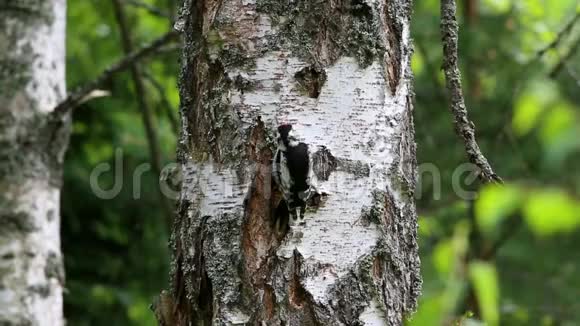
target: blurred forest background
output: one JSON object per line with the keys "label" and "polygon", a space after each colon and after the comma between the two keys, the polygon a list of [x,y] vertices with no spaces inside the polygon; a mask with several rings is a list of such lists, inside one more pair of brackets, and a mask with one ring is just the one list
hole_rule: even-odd
{"label": "blurred forest background", "polygon": [[[469,317],[473,299],[465,296],[472,287],[479,303],[477,310],[489,324],[522,325],[580,325],[580,176],[579,172],[580,126],[580,8],[577,0],[460,0],[460,59],[467,105],[483,152],[506,183],[506,187],[490,186],[482,188],[478,199],[471,203],[459,198],[452,188],[452,172],[466,160],[463,145],[454,133],[445,94],[439,26],[439,2],[435,0],[416,0],[412,24],[415,52],[412,63],[416,93],[415,122],[419,164],[432,163],[441,171],[441,194],[439,199],[436,183],[427,172],[423,176],[417,201],[420,218],[423,294],[411,325],[432,325],[448,322],[453,315]],[[75,113],[74,130],[66,162],[62,204],[63,218],[62,235],[67,277],[65,300],[65,315],[70,325],[157,325],[148,304],[168,284],[169,262],[167,243],[169,234],[167,208],[159,201],[157,177],[152,170],[144,174],[141,198],[134,201],[131,183],[126,181],[120,195],[108,200],[98,199],[92,191],[89,182],[89,174],[100,162],[115,164],[115,151],[122,148],[124,176],[128,181],[138,165],[152,161],[132,76],[126,72],[116,75],[104,88],[111,94],[84,103]],[[91,80],[125,54],[112,2],[99,0],[68,1],[67,82],[70,90]],[[153,112],[162,165],[174,161],[179,101],[177,79],[179,72],[180,45],[178,41],[163,47],[154,55],[139,63],[144,83],[144,103]],[[139,47],[170,30],[176,15],[177,0],[123,0],[134,45]],[[104,189],[113,184],[113,173],[106,173],[99,179]]]}

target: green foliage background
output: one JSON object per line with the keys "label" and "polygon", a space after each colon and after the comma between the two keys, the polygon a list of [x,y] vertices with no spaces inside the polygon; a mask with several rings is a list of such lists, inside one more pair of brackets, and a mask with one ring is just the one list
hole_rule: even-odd
{"label": "green foliage background", "polygon": [[[416,1],[412,26],[415,49],[412,65],[415,75],[416,105],[415,109],[419,164],[432,163],[441,171],[442,188],[440,199],[432,177],[423,174],[418,201],[424,288],[418,312],[408,324],[413,325],[449,324],[459,319],[474,322],[470,312],[474,307],[463,305],[466,289],[473,287],[480,316],[488,325],[576,325],[580,323],[580,243],[579,160],[580,56],[576,51],[580,42],[580,21],[559,42],[539,57],[537,51],[557,39],[557,34],[578,12],[578,2],[573,0],[462,0],[459,4],[463,10],[468,3],[475,4],[476,14],[460,14],[460,55],[468,109],[477,129],[480,146],[496,170],[506,181],[506,186],[486,186],[475,183],[469,187],[481,191],[478,200],[466,202],[452,191],[452,173],[466,160],[463,147],[454,134],[445,96],[443,75],[440,69],[442,53],[439,32],[439,2],[435,0]],[[131,182],[125,182],[121,193],[112,200],[98,199],[90,189],[89,174],[100,163],[114,164],[116,149],[122,149],[124,178],[130,181],[136,166],[149,161],[146,139],[129,73],[115,76],[104,88],[112,92],[109,96],[88,101],[75,111],[73,135],[66,162],[63,198],[63,249],[66,257],[67,287],[65,312],[70,325],[156,325],[148,306],[154,296],[167,285],[169,260],[167,247],[168,229],[156,193],[157,180],[151,171],[144,175],[141,199],[134,200]],[[118,29],[109,0],[69,1],[68,24],[67,80],[70,89],[92,79],[122,55]],[[163,95],[147,80],[147,100],[154,111],[165,163],[173,161],[176,135],[166,116],[167,103],[176,117],[179,100],[176,86],[179,69],[179,49],[169,47],[140,66],[163,87]],[[125,2],[136,47],[169,30],[171,18],[157,16],[132,1]],[[477,257],[477,248],[486,248],[497,240],[501,231],[514,220],[521,221],[493,257]],[[170,0],[142,0],[173,18],[176,4]],[[112,172],[99,178],[102,187],[106,188],[114,183]],[[557,74],[549,74],[569,51],[574,51]],[[473,239],[473,230],[479,231],[480,237]]]}
{"label": "green foliage background", "polygon": [[[133,199],[132,179],[136,166],[149,162],[148,145],[137,105],[133,84],[129,72],[117,75],[104,87],[112,95],[88,101],[75,111],[73,133],[66,161],[63,197],[63,212],[62,235],[67,277],[65,301],[65,313],[70,325],[155,325],[155,319],[149,308],[153,296],[168,284],[168,229],[157,195],[157,178],[150,170],[142,176],[141,199]],[[70,89],[95,77],[123,55],[118,26],[114,18],[111,0],[68,1],[67,76]],[[143,62],[142,69],[164,87],[164,93],[176,118],[179,100],[177,86],[179,49],[170,50]],[[121,150],[124,183],[121,193],[112,200],[101,200],[92,193],[89,181],[91,171],[101,162],[115,166],[115,150]],[[126,8],[136,48],[168,31],[171,26],[170,19],[151,15],[148,11],[127,3]],[[147,101],[154,112],[165,164],[174,161],[176,135],[167,118],[159,92],[146,79]],[[110,189],[113,184],[113,173],[107,172],[98,179],[102,189]],[[149,3],[163,9],[167,14],[171,13],[172,1],[156,1]]]}

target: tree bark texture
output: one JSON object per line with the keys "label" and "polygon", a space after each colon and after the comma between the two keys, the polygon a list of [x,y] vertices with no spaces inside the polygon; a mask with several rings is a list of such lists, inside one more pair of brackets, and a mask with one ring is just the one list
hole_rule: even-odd
{"label": "tree bark texture", "polygon": [[[200,0],[185,1],[177,27],[183,32],[185,39],[180,89],[181,97],[182,132],[178,150],[183,183],[173,235],[172,290],[170,294],[162,294],[156,312],[162,325],[399,325],[415,308],[421,285],[416,235],[417,221],[413,197],[416,179],[416,165],[412,107],[411,43],[409,33],[411,0]],[[309,145],[314,174],[313,183],[325,195],[321,204],[306,211],[305,225],[295,224],[287,233],[272,225],[274,210],[281,196],[271,180],[271,162],[275,148],[276,127],[283,122],[291,123],[301,140]]]}
{"label": "tree bark texture", "polygon": [[0,0],[0,325],[63,325],[62,298],[64,275],[60,245],[60,213],[59,209],[62,162],[68,139],[68,117],[57,121],[50,118],[52,109],[65,97],[65,0]]}

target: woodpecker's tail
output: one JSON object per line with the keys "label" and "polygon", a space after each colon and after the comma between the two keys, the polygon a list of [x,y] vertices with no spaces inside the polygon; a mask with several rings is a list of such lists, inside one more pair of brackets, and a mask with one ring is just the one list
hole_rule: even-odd
{"label": "woodpecker's tail", "polygon": [[285,233],[289,230],[290,225],[289,223],[290,213],[288,205],[285,200],[281,200],[275,210],[272,221],[273,227],[278,231]]}

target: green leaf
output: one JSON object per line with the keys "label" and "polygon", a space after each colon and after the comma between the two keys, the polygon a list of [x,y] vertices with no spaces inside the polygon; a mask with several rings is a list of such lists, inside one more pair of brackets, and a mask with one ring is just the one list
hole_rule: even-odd
{"label": "green leaf", "polygon": [[566,103],[561,102],[549,110],[545,119],[542,124],[540,135],[543,142],[547,147],[559,141],[563,134],[567,134],[569,130],[575,128],[575,116],[574,109]]}
{"label": "green leaf", "polygon": [[489,9],[489,11],[493,14],[504,14],[508,12],[512,6],[511,1],[507,0],[485,0],[483,3],[485,7]]}
{"label": "green leaf", "polygon": [[560,163],[580,147],[580,139],[578,136],[579,122],[576,115],[575,110],[571,105],[562,101],[546,112],[546,116],[540,130],[540,138],[543,144],[545,153],[544,158],[547,164],[555,166]]}
{"label": "green leaf", "polygon": [[536,97],[530,94],[525,94],[519,98],[516,104],[514,116],[512,124],[513,124],[513,127],[517,134],[524,135],[530,132],[536,125],[543,110],[542,106],[538,105]]}
{"label": "green leaf", "polygon": [[496,227],[498,223],[518,209],[520,205],[522,196],[520,189],[513,185],[488,185],[481,191],[478,199],[475,204],[475,208],[476,220],[480,228],[483,231],[487,233],[492,231]]}
{"label": "green leaf", "polygon": [[149,303],[143,298],[138,298],[136,301],[129,305],[128,310],[128,315],[130,319],[138,325],[157,325],[153,312],[149,308]]}
{"label": "green leaf", "polygon": [[441,232],[441,228],[435,216],[420,216],[418,222],[419,226],[418,231],[420,236],[424,236],[427,237],[432,236]]}
{"label": "green leaf", "polygon": [[526,135],[540,123],[540,118],[547,108],[560,98],[557,87],[554,83],[547,80],[538,80],[530,83],[526,89],[518,99],[515,104],[512,125],[515,131],[519,135]]}
{"label": "green leaf", "polygon": [[580,205],[566,193],[563,190],[551,189],[550,190],[538,191],[533,193],[528,197],[523,210],[525,219],[528,225],[533,232],[539,235],[549,235],[560,232],[570,232],[577,228],[580,224],[580,217],[578,212],[580,211]]}
{"label": "green leaf", "polygon": [[499,325],[499,301],[500,293],[498,280],[496,271],[494,265],[484,262],[474,262],[469,265],[469,273],[480,307],[483,319],[489,326]]}
{"label": "green leaf", "polygon": [[555,141],[548,146],[544,148],[544,160],[547,165],[552,168],[558,168],[561,163],[568,157],[573,153],[580,149],[580,139],[577,135],[579,131],[575,128],[571,128],[565,132],[560,135]]}
{"label": "green leaf", "polygon": [[93,297],[95,301],[99,301],[106,304],[113,304],[115,300],[115,296],[114,291],[112,288],[102,285],[97,284],[92,286],[90,290],[90,295]]}
{"label": "green leaf", "polygon": [[451,271],[455,258],[453,243],[451,239],[449,239],[438,243],[434,250],[432,258],[433,258],[433,263],[436,269],[442,277],[448,275]]}
{"label": "green leaf", "polygon": [[544,10],[545,6],[544,3],[539,0],[528,0],[524,2],[524,7],[527,12],[530,16],[538,17],[538,18],[543,16],[545,15],[545,11]]}
{"label": "green leaf", "polygon": [[413,55],[411,61],[411,65],[413,73],[417,76],[423,73],[424,69],[424,59],[421,53],[417,51]]}
{"label": "green leaf", "polygon": [[541,324],[539,325],[544,326],[550,326],[557,325],[553,317],[549,315],[546,315],[542,317]]}
{"label": "green leaf", "polygon": [[465,222],[459,222],[455,227],[454,233],[452,238],[446,240],[440,241],[434,249],[432,257],[434,266],[442,277],[447,277],[452,273],[456,262],[464,256],[468,248],[468,244],[469,224]]}
{"label": "green leaf", "polygon": [[405,325],[410,326],[414,325],[418,326],[431,325],[439,325],[441,320],[443,316],[443,295],[429,296],[423,295],[420,300],[419,308],[416,313],[412,315],[410,319],[406,320]]}

